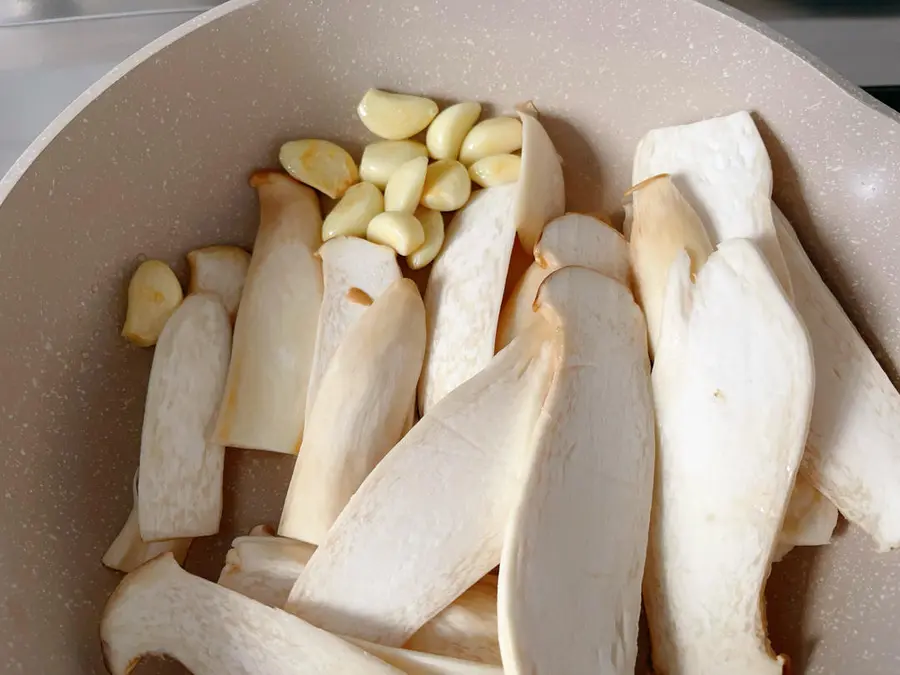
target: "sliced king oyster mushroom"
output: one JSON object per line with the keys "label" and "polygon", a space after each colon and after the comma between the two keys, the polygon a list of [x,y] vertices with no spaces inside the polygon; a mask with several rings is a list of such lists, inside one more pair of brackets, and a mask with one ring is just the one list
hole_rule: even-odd
{"label": "sliced king oyster mushroom", "polygon": [[278,533],[318,545],[323,543],[333,523],[366,477],[403,436],[410,415],[410,402],[415,394],[425,350],[425,309],[414,281],[400,278],[384,291],[346,333],[326,369],[307,423],[306,431],[287,494]]}
{"label": "sliced king oyster mushroom", "polygon": [[319,387],[320,382],[335,352],[343,340],[347,332],[366,311],[368,306],[396,281],[403,277],[393,249],[355,237],[336,237],[324,243],[317,252],[321,260],[324,286],[321,309],[319,314],[314,354],[306,402],[306,417],[310,415]]}
{"label": "sliced king oyster mushroom", "polygon": [[302,440],[307,388],[311,371],[322,292],[321,266],[314,254],[320,243],[321,221],[318,199],[313,190],[278,172],[267,171],[254,174],[250,181],[260,194],[260,224],[235,325],[233,351],[225,390],[212,438],[221,445],[296,454]]}
{"label": "sliced king oyster mushroom", "polygon": [[[467,663],[473,662],[500,665],[500,656],[497,630],[497,577],[490,574],[485,576],[419,629],[404,645],[405,649],[463,660]],[[272,607],[281,608],[287,601],[292,587],[302,573],[315,547],[309,544],[288,538],[268,536],[242,536],[234,540],[217,583]]]}
{"label": "sliced king oyster mushroom", "polygon": [[[643,201],[644,220],[665,218],[667,223],[658,222],[652,229],[658,232],[665,227],[680,227],[695,270],[703,263],[705,247],[692,206],[702,215],[715,245],[733,238],[747,238],[755,242],[776,274],[789,299],[793,300],[793,284],[773,222],[771,213],[772,171],[769,155],[750,113],[740,112],[729,116],[711,119],[688,125],[653,130],[640,141],[635,157],[633,178],[635,183],[645,182],[644,189],[635,193],[635,212]],[[781,541],[785,548],[795,545],[823,545],[830,543],[831,535],[823,525],[837,521],[837,508],[827,500],[817,500],[811,513],[803,496],[808,478],[802,474],[799,478],[801,495],[789,506],[789,526],[782,534]],[[642,248],[657,251],[659,268],[669,272],[663,260],[679,251],[663,238],[657,245]],[[684,199],[672,183],[646,180],[663,172],[671,172],[673,181],[684,191]],[[677,211],[679,215],[674,222],[663,214]],[[660,310],[650,307],[650,315]],[[658,277],[655,286],[663,285]]]}
{"label": "sliced king oyster mushroom", "polygon": [[281,608],[286,601],[291,588],[303,570],[306,563],[316,549],[314,545],[283,537],[264,535],[252,535],[234,538],[217,582],[223,586],[271,607]]}
{"label": "sliced king oyster mushroom", "polygon": [[211,246],[192,251],[186,256],[191,270],[189,292],[210,292],[220,296],[233,322],[236,316],[251,257],[248,252],[238,246]]}
{"label": "sliced king oyster mushroom", "polygon": [[138,482],[138,475],[136,471],[132,485],[133,501],[133,506],[121,530],[102,558],[103,565],[111,569],[128,573],[155,557],[167,552],[172,553],[175,559],[179,564],[183,564],[193,539],[189,538],[174,539],[149,542],[145,542],[140,535],[137,492]]}
{"label": "sliced king oyster mushroom", "polygon": [[625,285],[630,283],[630,267],[627,241],[616,230],[593,216],[575,213],[568,213],[553,220],[547,224],[534,250],[534,260],[517,283],[501,310],[496,344],[498,351],[510,343],[534,318],[533,306],[541,283],[553,272],[566,266],[580,266],[595,270]]}
{"label": "sliced king oyster mushroom", "polygon": [[385,646],[354,638],[345,637],[344,639],[400,670],[407,675],[504,675],[503,668],[499,665],[492,665],[412,650]]}
{"label": "sliced king oyster mushroom", "polygon": [[779,239],[794,281],[797,308],[810,333],[815,356],[816,388],[808,445],[803,468],[808,479],[831,500],[845,517],[868,533],[882,552],[900,547],[900,437],[900,395],[851,321],[812,264],[788,221],[773,203],[773,213]]}
{"label": "sliced king oyster mushroom", "polygon": [[484,368],[494,355],[499,316],[516,232],[526,250],[532,252],[545,224],[564,213],[565,201],[562,171],[556,151],[548,135],[534,116],[522,112],[523,144],[520,177],[518,182],[479,191],[456,215],[447,228],[443,249],[433,264],[425,294],[428,330],[428,345],[418,395],[419,409],[422,415],[451,391]]}
{"label": "sliced king oyster mushroom", "polygon": [[552,377],[555,347],[546,322],[538,322],[493,359],[487,367],[432,408],[369,475],[338,518],[323,545],[316,550],[291,593],[286,609],[329,631],[391,646],[402,646],[420,628],[498,564],[502,540],[512,502],[511,486],[530,456],[533,427]]}
{"label": "sliced king oyster mushroom", "polygon": [[567,267],[551,274],[542,284],[535,306],[555,329],[561,344],[560,365],[535,431],[536,454],[508,527],[501,560],[498,610],[502,659],[506,675],[541,673],[593,673],[633,675],[635,669],[642,580],[650,519],[655,453],[654,417],[645,321],[628,288],[590,269]]}
{"label": "sliced king oyster mushroom", "polygon": [[632,182],[636,185],[653,176],[668,173],[707,227],[713,244],[721,243],[733,238],[745,238],[753,240],[762,252],[788,296],[792,297],[791,279],[776,234],[769,205],[773,183],[771,164],[767,150],[750,114],[744,110],[733,114],[684,125],[651,130],[640,141],[635,153]]}
{"label": "sliced king oyster mushroom", "polygon": [[522,111],[518,114],[522,122],[522,157],[518,183],[519,187],[513,215],[520,242],[526,251],[533,251],[546,224],[555,218],[562,216],[565,210],[565,189],[562,168],[557,152],[551,139],[535,114],[532,105],[529,111]]}
{"label": "sliced king oyster mushroom", "polygon": [[163,655],[177,660],[194,675],[320,675],[325,672],[353,675],[401,675],[400,671],[342,639],[310,625],[288,613],[265,606],[228,589],[186,572],[179,567],[170,554],[164,554],[125,577],[107,603],[101,619],[100,633],[105,664],[112,675],[128,675],[146,655]]}
{"label": "sliced king oyster mushroom", "polygon": [[806,330],[762,254],[750,240],[734,239],[723,243],[700,270],[693,285],[688,255],[682,254],[673,264],[666,293],[660,338],[652,375],[657,421],[658,462],[644,592],[656,672],[666,675],[702,675],[729,672],[763,675],[781,675],[785,659],[773,655],[765,635],[763,591],[803,451],[812,404],[814,376],[811,349]]}
{"label": "sliced king oyster mushroom", "polygon": [[647,322],[651,355],[655,352],[663,313],[663,302],[668,274],[673,262],[686,250],[691,262],[691,273],[695,275],[712,253],[713,248],[702,222],[690,204],[682,195],[668,174],[660,174],[643,180],[629,190],[632,200],[632,221],[629,244],[635,279],[636,298],[643,308]]}
{"label": "sliced king oyster mushroom", "polygon": [[204,293],[189,295],[165,324],[156,346],[148,386],[142,430],[137,502],[141,538],[146,542],[211,535],[218,532],[221,517],[224,461],[224,447],[206,437],[223,392],[231,348],[231,322],[219,296]]}
{"label": "sliced king oyster mushroom", "polygon": [[424,297],[427,318],[428,338],[426,355],[418,390],[419,411],[424,414],[450,392],[481,370],[491,359],[494,353],[496,331],[515,234],[515,224],[510,215],[517,192],[517,183],[479,191],[454,217],[447,229],[443,248],[433,263]]}

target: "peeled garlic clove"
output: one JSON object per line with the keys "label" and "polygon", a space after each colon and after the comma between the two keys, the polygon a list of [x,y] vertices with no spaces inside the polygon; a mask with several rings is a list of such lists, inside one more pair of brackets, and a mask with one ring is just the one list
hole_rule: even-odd
{"label": "peeled garlic clove", "polygon": [[471,181],[465,167],[459,162],[455,160],[439,160],[428,166],[420,204],[428,208],[439,211],[452,211],[460,208],[466,204],[471,193]]}
{"label": "peeled garlic clove", "polygon": [[424,243],[407,257],[407,263],[412,270],[420,269],[431,263],[436,257],[440,251],[444,240],[444,223],[442,214],[438,211],[419,206],[414,215],[421,222],[424,232]]}
{"label": "peeled garlic clove", "polygon": [[465,137],[459,155],[459,160],[467,166],[483,158],[493,155],[512,153],[522,148],[522,124],[520,120],[510,117],[498,117],[485,120],[474,126]]}
{"label": "peeled garlic clove", "polygon": [[417,207],[423,191],[428,167],[428,157],[416,157],[400,166],[390,178],[386,187],[384,196],[385,210],[390,211],[399,211],[413,213]]}
{"label": "peeled garlic clove", "polygon": [[438,114],[429,127],[426,136],[426,146],[431,157],[437,160],[442,159],[457,159],[463,142],[468,133],[476,123],[481,113],[481,105],[475,102],[462,102],[447,108]]}
{"label": "peeled garlic clove", "polygon": [[166,322],[183,300],[183,291],[177,277],[167,264],[158,260],[147,260],[138,267],[131,279],[128,290],[128,305],[126,317],[122,332],[123,337],[139,346],[145,347],[155,345]]}
{"label": "peeled garlic clove", "polygon": [[359,181],[359,173],[355,163],[347,151],[332,142],[318,139],[304,139],[286,143],[281,147],[279,158],[284,169],[295,179],[333,198],[340,198],[349,187]]}
{"label": "peeled garlic clove", "polygon": [[326,241],[339,236],[350,236],[365,237],[366,231],[369,221],[384,210],[384,199],[380,190],[372,183],[364,181],[349,188],[341,199],[324,220],[322,228],[322,240]]}
{"label": "peeled garlic clove", "polygon": [[384,141],[371,144],[364,149],[360,165],[360,175],[362,180],[370,182],[381,189],[385,188],[392,174],[405,163],[417,157],[427,157],[427,148],[420,142],[405,140],[397,141]]}
{"label": "peeled garlic clove", "polygon": [[367,229],[366,238],[373,243],[389,246],[401,255],[408,255],[417,249],[423,244],[425,237],[422,224],[412,214],[401,212],[384,212],[371,220]]}
{"label": "peeled garlic clove", "polygon": [[237,312],[250,260],[250,254],[242,248],[235,246],[212,246],[194,250],[186,254],[191,273],[188,293],[205,292],[214,293],[221,298],[233,322]]}
{"label": "peeled garlic clove", "polygon": [[471,180],[480,186],[487,188],[516,182],[519,177],[521,162],[521,156],[510,154],[500,154],[483,158],[473,163],[469,168],[468,172]]}
{"label": "peeled garlic clove", "polygon": [[369,89],[358,105],[357,112],[364,125],[373,133],[385,139],[394,140],[406,139],[425,129],[438,113],[438,106],[433,100],[422,97],[388,92],[376,89]]}

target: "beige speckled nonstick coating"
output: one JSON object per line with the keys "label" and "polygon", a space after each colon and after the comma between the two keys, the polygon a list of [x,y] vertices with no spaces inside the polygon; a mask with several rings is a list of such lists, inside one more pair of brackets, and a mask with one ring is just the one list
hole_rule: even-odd
{"label": "beige speckled nonstick coating", "polygon": [[[118,336],[124,312],[126,282],[141,256],[163,258],[185,273],[184,253],[203,244],[252,242],[256,200],[245,179],[252,168],[273,165],[281,141],[308,135],[336,140],[357,151],[368,137],[353,111],[362,91],[371,86],[428,94],[445,101],[474,98],[505,112],[522,99],[534,99],[564,160],[570,210],[614,212],[628,183],[633,146],[646,129],[744,109],[754,110],[765,130],[776,173],[776,196],[828,280],[881,356],[900,364],[900,216],[900,120],[808,62],[807,58],[722,9],[687,0],[571,0],[514,2],[410,0],[261,0],[255,4],[237,0],[193,21],[133,57],[88,92],[56,121],[0,184],[0,334],[0,671],[62,675],[102,671],[96,629],[101,607],[120,576],[101,567],[99,559],[128,514],[151,351],[132,347]],[[850,527],[827,549],[796,551],[774,569],[768,617],[775,646],[791,654],[798,674],[896,675],[900,670],[900,553],[877,555],[863,534]],[[228,455],[226,511],[222,537],[195,542],[187,566],[212,576],[218,572],[229,537],[261,521],[276,523],[292,460],[272,454],[231,450]]]}

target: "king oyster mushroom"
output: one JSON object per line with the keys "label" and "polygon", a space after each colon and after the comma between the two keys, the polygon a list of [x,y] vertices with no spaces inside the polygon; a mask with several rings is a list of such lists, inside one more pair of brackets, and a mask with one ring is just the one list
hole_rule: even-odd
{"label": "king oyster mushroom", "polygon": [[869,534],[882,552],[900,547],[900,437],[900,395],[851,321],[812,264],[787,219],[773,203],[773,213],[779,240],[794,282],[797,308],[810,333],[815,356],[816,388],[807,452],[804,458],[804,470],[810,481],[838,506],[842,514]]}
{"label": "king oyster mushroom", "polygon": [[214,440],[223,445],[292,454],[298,451],[303,431],[307,389],[311,371],[322,292],[321,266],[314,254],[320,244],[321,222],[318,199],[313,190],[278,172],[264,171],[252,175],[251,185],[258,189],[260,202],[260,224],[235,324],[233,350],[226,387],[213,434]]}
{"label": "king oyster mushroom", "polygon": [[359,648],[288,613],[265,606],[228,589],[186,572],[179,567],[170,554],[163,554],[125,577],[109,600],[103,612],[100,629],[104,660],[111,675],[128,675],[146,655],[162,655],[178,660],[194,675],[319,675],[330,672],[357,675],[401,675],[400,671]]}
{"label": "king oyster mushroom", "polygon": [[390,646],[401,646],[422,626],[497,565],[512,498],[510,487],[530,455],[533,427],[553,373],[555,347],[545,322],[538,322],[494,358],[486,368],[435,405],[372,471],[341,513],[322,546],[316,550],[293,589],[285,608],[327,630]]}
{"label": "king oyster mushroom", "polygon": [[523,143],[520,177],[518,182],[481,190],[456,215],[447,228],[443,249],[433,264],[425,294],[425,303],[428,321],[428,346],[418,394],[419,409],[422,415],[451,391],[484,368],[494,355],[498,323],[512,250],[517,233],[526,251],[532,251],[546,223],[564,212],[564,189],[561,166],[551,140],[535,117],[522,113]]}
{"label": "king oyster mushroom", "polygon": [[418,388],[419,411],[423,414],[450,392],[482,369],[493,357],[497,324],[515,235],[515,224],[510,215],[517,193],[517,183],[481,190],[454,217],[447,229],[443,248],[433,263],[424,297],[427,316],[428,340],[425,360]]}
{"label": "king oyster mushroom", "polygon": [[344,639],[400,670],[407,675],[504,675],[504,669],[499,665],[493,665],[413,650],[390,647],[353,638],[344,637]]}
{"label": "king oyster mushroom", "polygon": [[496,345],[498,350],[510,343],[534,318],[533,306],[541,283],[553,272],[566,266],[579,266],[593,269],[625,285],[630,283],[630,268],[627,241],[616,230],[593,216],[575,213],[569,213],[549,221],[534,249],[534,261],[519,280],[502,308],[499,320]]}
{"label": "king oyster mushroom", "polygon": [[561,344],[559,369],[542,410],[536,431],[536,453],[508,527],[501,561],[498,611],[502,659],[507,675],[542,673],[595,673],[633,675],[637,653],[638,624],[641,608],[641,583],[647,546],[654,472],[654,419],[645,320],[627,287],[590,269],[568,267],[552,273],[542,284],[535,307],[555,329]]}
{"label": "king oyster mushroom", "polygon": [[141,538],[139,525],[137,492],[138,484],[138,474],[136,473],[132,484],[133,500],[133,506],[121,530],[102,558],[103,565],[111,569],[127,573],[134,571],[139,566],[163,553],[170,552],[179,564],[183,564],[193,539],[189,538],[174,539],[146,542]]}
{"label": "king oyster mushroom", "polygon": [[514,205],[513,217],[520,242],[526,251],[533,251],[546,224],[565,213],[565,188],[561,162],[552,141],[537,116],[535,107],[526,103],[518,113],[522,123],[522,157],[519,175],[517,200]]}
{"label": "king oyster mushroom", "polygon": [[425,310],[415,282],[400,278],[385,290],[346,333],[326,369],[307,422],[306,432],[295,466],[282,513],[279,534],[318,545],[322,543],[335,520],[367,476],[404,434],[425,351]]}
{"label": "king oyster mushroom", "polygon": [[317,254],[322,263],[323,285],[323,297],[318,322],[314,354],[307,392],[306,417],[310,415],[323,374],[347,332],[366,311],[369,305],[402,276],[394,251],[388,247],[372,243],[364,239],[344,236],[331,239],[320,247]]}
{"label": "king oyster mushroom", "polygon": [[[405,649],[478,663],[501,664],[497,630],[497,576],[488,574],[468,589],[451,604],[420,628],[404,645]],[[272,607],[281,608],[287,601],[292,587],[302,573],[315,547],[299,541],[282,537],[264,536],[242,536],[234,540],[218,580],[219,584]]]}
{"label": "king oyster mushroom", "polygon": [[659,675],[708,675],[736,671],[750,675],[781,675],[785,660],[772,654],[765,634],[763,591],[803,451],[812,404],[814,376],[811,349],[806,330],[762,254],[750,240],[732,239],[720,245],[691,282],[690,259],[683,252],[672,265],[664,303],[664,312],[652,377],[657,420],[658,460],[644,590],[644,598],[650,627],[654,667]]}
{"label": "king oyster mushroom", "polygon": [[225,246],[212,246],[194,250],[188,253],[187,258],[191,272],[188,292],[210,292],[218,295],[222,300],[233,322],[236,316],[251,257],[249,253],[240,247],[223,245]]}
{"label": "king oyster mushroom", "polygon": [[202,293],[189,295],[165,324],[156,346],[148,386],[142,430],[137,502],[141,537],[145,542],[210,535],[218,532],[222,509],[222,487],[224,464],[224,446],[207,439],[207,433],[223,392],[231,347],[231,323],[226,309],[218,296]]}
{"label": "king oyster mushroom", "polygon": [[[681,250],[675,232],[679,233],[691,257],[694,272],[704,262],[708,249],[701,233],[702,225],[692,206],[700,212],[716,245],[734,238],[749,238],[757,244],[782,285],[789,299],[793,300],[793,284],[773,223],[770,205],[773,179],[769,155],[751,116],[745,111],[688,125],[652,130],[640,142],[635,155],[633,178],[636,184],[634,222],[641,218],[650,231],[642,244],[631,248],[650,257],[642,262],[636,258],[634,262],[641,289],[651,286],[659,290],[645,290],[644,308],[651,328],[651,347],[654,337],[652,328],[661,318],[660,298],[671,259]],[[798,497],[791,504],[781,542],[784,551],[795,545],[828,545],[838,515],[837,508],[827,499],[806,500],[808,478],[801,474]],[[640,270],[656,269],[655,277],[640,279]],[[651,180],[661,172],[670,172],[675,179]],[[675,183],[686,192],[683,198]]]}

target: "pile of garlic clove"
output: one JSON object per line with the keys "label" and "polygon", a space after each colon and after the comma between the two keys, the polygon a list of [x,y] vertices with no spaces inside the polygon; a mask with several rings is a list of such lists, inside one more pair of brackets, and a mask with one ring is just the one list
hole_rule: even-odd
{"label": "pile of garlic clove", "polygon": [[[474,185],[485,189],[516,182],[520,173],[523,126],[519,118],[502,116],[478,121],[482,111],[480,103],[469,101],[454,104],[439,112],[438,104],[429,98],[369,89],[358,104],[357,114],[369,131],[383,139],[365,146],[358,168],[350,154],[333,142],[317,139],[300,139],[283,144],[279,155],[282,166],[293,178],[339,201],[323,221],[322,241],[341,236],[357,236],[390,247],[405,258],[410,269],[420,269],[433,262],[444,242],[444,213],[458,211],[469,201]],[[413,139],[424,132],[424,142]]]}

